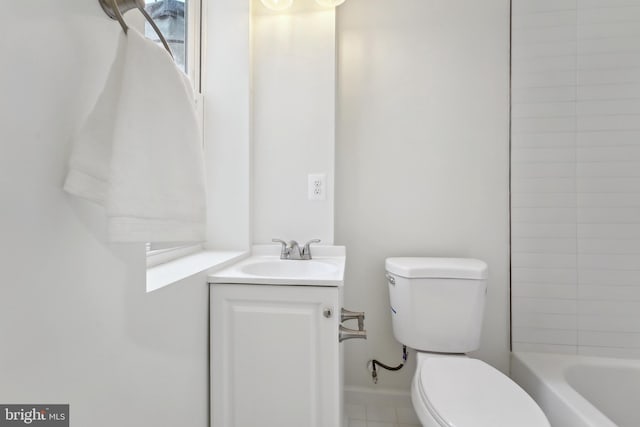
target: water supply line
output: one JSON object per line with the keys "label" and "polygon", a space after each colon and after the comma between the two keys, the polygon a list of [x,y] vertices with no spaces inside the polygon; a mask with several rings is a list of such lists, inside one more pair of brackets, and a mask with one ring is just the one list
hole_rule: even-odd
{"label": "water supply line", "polygon": [[397,371],[403,368],[408,358],[408,354],[406,345],[402,345],[402,363],[394,367],[385,364],[375,359],[367,361],[367,368],[371,371],[372,380],[376,385],[378,381],[378,377],[377,368],[378,366],[386,370],[391,371]]}

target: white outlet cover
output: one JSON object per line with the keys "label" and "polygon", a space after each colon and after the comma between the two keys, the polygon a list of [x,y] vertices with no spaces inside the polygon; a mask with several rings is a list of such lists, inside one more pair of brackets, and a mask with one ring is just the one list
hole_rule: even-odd
{"label": "white outlet cover", "polygon": [[322,173],[314,173],[308,175],[308,200],[326,200],[326,174]]}

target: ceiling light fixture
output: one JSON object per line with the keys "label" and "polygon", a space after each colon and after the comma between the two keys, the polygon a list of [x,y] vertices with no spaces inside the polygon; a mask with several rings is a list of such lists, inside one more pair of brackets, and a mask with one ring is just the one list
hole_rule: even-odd
{"label": "ceiling light fixture", "polygon": [[280,11],[285,10],[291,7],[293,3],[293,0],[261,0],[262,4],[267,8],[276,11]]}
{"label": "ceiling light fixture", "polygon": [[327,7],[335,7],[340,5],[346,1],[344,0],[316,0],[316,4],[317,3],[322,6]]}

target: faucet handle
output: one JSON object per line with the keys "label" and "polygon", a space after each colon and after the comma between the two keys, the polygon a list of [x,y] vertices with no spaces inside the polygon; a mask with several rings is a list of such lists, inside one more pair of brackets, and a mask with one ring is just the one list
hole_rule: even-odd
{"label": "faucet handle", "polygon": [[281,258],[287,255],[287,242],[281,239],[274,238],[273,237],[272,242],[281,244]]}
{"label": "faucet handle", "polygon": [[304,256],[308,256],[307,260],[308,259],[311,259],[310,245],[314,243],[319,243],[322,241],[319,239],[314,239],[305,243],[305,244],[302,251],[302,255]]}

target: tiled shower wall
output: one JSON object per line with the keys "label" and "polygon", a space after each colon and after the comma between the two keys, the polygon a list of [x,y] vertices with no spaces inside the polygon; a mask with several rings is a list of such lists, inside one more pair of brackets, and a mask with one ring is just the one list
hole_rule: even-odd
{"label": "tiled shower wall", "polygon": [[513,349],[633,357],[640,357],[640,0],[513,0],[512,73],[512,327]]}

